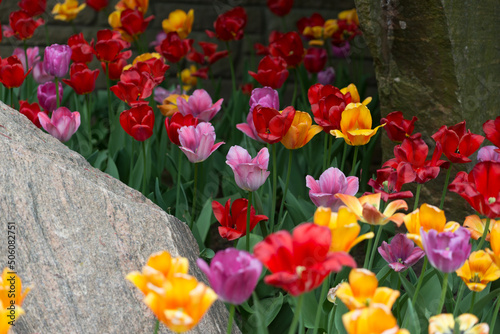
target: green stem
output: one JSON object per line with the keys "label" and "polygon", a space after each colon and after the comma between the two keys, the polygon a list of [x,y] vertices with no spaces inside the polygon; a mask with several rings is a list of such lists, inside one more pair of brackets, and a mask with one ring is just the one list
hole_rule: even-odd
{"label": "green stem", "polygon": [[198,163],[195,163],[194,166],[194,183],[193,194],[192,209],[191,220],[190,229],[192,230],[194,225],[195,215],[197,189],[198,169]]}
{"label": "green stem", "polygon": [[272,161],[273,167],[272,174],[272,204],[270,212],[270,233],[274,232],[275,219],[275,215],[277,196],[277,164],[278,162],[276,156],[276,145],[272,144],[268,144],[271,146],[272,154]]}
{"label": "green stem", "polygon": [[307,101],[307,93],[305,88],[304,83],[301,76],[300,77],[298,68],[295,68],[295,73],[298,79],[298,80],[301,90],[302,97]]}
{"label": "green stem", "polygon": [[491,324],[490,328],[492,333],[495,332],[495,326],[500,307],[500,296],[498,299],[497,297],[496,305],[493,314],[491,322]]}
{"label": "green stem", "polygon": [[313,334],[317,334],[319,329],[319,325],[321,317],[322,311],[322,307],[328,291],[329,284],[328,283],[329,281],[328,276],[324,281],[322,285],[319,302],[318,305],[316,312],[315,320],[314,325],[314,329]]}
{"label": "green stem", "polygon": [[158,318],[156,321],[155,327],[154,334],[157,334],[159,330],[159,326],[160,322]]}
{"label": "green stem", "polygon": [[142,141],[143,159],[143,167],[144,165],[143,173],[142,192],[145,195],[143,196],[147,196],[147,171],[146,173],[147,167],[147,154],[146,156],[147,150],[146,145],[146,141]]}
{"label": "green stem", "polygon": [[486,238],[489,231],[489,228],[491,219],[488,216],[486,219],[486,223],[483,234],[479,243],[476,249],[477,250],[481,250],[482,246],[484,243]]}
{"label": "green stem", "polygon": [[447,191],[447,189],[451,172],[452,165],[450,162],[450,165],[447,171],[444,185],[441,199],[439,208],[442,209],[443,209],[445,198]]}
{"label": "green stem", "polygon": [[89,94],[85,94],[85,99],[87,119],[87,123],[89,143],[89,152],[92,153],[92,138],[91,119],[91,115],[90,100],[90,96]]}
{"label": "green stem", "polygon": [[44,30],[45,34],[46,44],[48,46],[50,45],[50,41],[48,33],[48,28],[47,24],[44,24]]}
{"label": "green stem", "polygon": [[294,315],[288,334],[295,334],[296,332],[297,327],[300,315],[300,312],[302,307],[304,294],[299,295],[301,296],[296,297],[297,303],[295,310]]}
{"label": "green stem", "polygon": [[[402,298],[398,298],[396,302],[396,305],[397,319],[400,319],[401,314],[400,309],[400,299]],[[401,287],[402,280],[401,275],[402,275],[401,272],[397,272],[398,276],[397,291],[400,291]]]}
{"label": "green stem", "polygon": [[426,269],[427,269],[428,261],[428,259],[425,255],[424,261],[420,275],[412,300],[412,306],[415,307],[417,298],[418,298],[418,294],[421,288]]}
{"label": "green stem", "polygon": [[56,97],[56,108],[57,110],[60,106],[59,91],[59,78],[57,77],[55,77],[55,81]]}
{"label": "green stem", "polygon": [[10,98],[10,104],[13,109],[15,109],[14,102],[14,95],[13,88],[9,88]]}
{"label": "green stem", "polygon": [[248,196],[247,212],[246,227],[246,251],[249,252],[250,252],[250,221],[251,211],[252,197],[252,193],[253,192],[249,191]]}
{"label": "green stem", "polygon": [[333,152],[333,142],[334,136],[328,133],[327,136],[329,137],[329,141],[328,148],[329,146],[328,153],[328,157],[326,169],[330,167],[332,162],[331,155]]}
{"label": "green stem", "polygon": [[341,168],[340,168],[343,173],[344,168],[347,155],[348,144],[344,142],[344,146],[342,158],[341,164]]}
{"label": "green stem", "polygon": [[465,284],[461,279],[459,290],[457,295],[455,308],[453,314],[453,318],[455,318],[458,316],[459,308],[459,304],[462,298],[464,290],[465,290]]}
{"label": "green stem", "polygon": [[295,104],[297,93],[298,80],[297,76],[297,72],[295,70],[294,75],[294,88],[292,97],[291,106],[295,106]]}
{"label": "green stem", "polygon": [[325,40],[324,43],[324,47],[327,53],[328,65],[331,67],[333,67],[332,60],[331,45],[328,40]]}
{"label": "green stem", "polygon": [[322,169],[323,171],[326,170],[327,166],[327,161],[329,157],[328,150],[329,152],[328,143],[328,136],[326,133],[324,140],[324,146],[323,167]]}
{"label": "green stem", "polygon": [[355,146],[353,161],[352,168],[350,174],[352,176],[354,176],[356,173],[356,168],[357,158],[359,147],[360,146]]}
{"label": "green stem", "polygon": [[226,46],[228,53],[228,59],[230,64],[230,68],[232,80],[232,85],[233,95],[235,94],[236,90],[236,82],[235,71],[233,62],[232,58],[232,54],[228,42],[226,42]]}
{"label": "green stem", "polygon": [[230,304],[230,314],[228,322],[227,333],[228,334],[230,334],[232,331],[232,327],[234,318],[235,310],[235,306],[234,304]]}
{"label": "green stem", "polygon": [[371,250],[369,263],[367,269],[370,270],[371,270],[373,263],[377,247],[382,233],[383,227],[384,226],[379,226],[378,229],[373,246]]}
{"label": "green stem", "polygon": [[[368,244],[366,250],[365,258],[363,268],[367,268],[369,262],[370,256],[371,251],[373,243],[373,238],[370,238],[368,242]],[[372,225],[370,227],[370,232],[374,233],[373,232],[375,227],[376,226]]]}
{"label": "green stem", "polygon": [[436,311],[436,315],[441,313],[442,309],[444,305],[446,294],[448,282],[448,277],[449,273],[445,273],[443,279],[443,284],[442,289],[439,306],[438,307]]}
{"label": "green stem", "polygon": [[474,291],[473,290],[472,295],[471,302],[469,312],[467,312],[472,314],[473,312],[475,301],[477,293]]}
{"label": "green stem", "polygon": [[417,186],[414,205],[413,211],[414,211],[418,208],[419,200],[422,184],[417,184]]}
{"label": "green stem", "polygon": [[107,90],[108,110],[108,117],[110,124],[110,133],[114,128],[113,119],[113,115],[111,99],[111,93],[110,86],[111,88],[111,83],[109,75],[109,63],[106,63],[106,76]]}
{"label": "green stem", "polygon": [[177,167],[177,175],[176,194],[176,207],[175,205],[176,211],[175,210],[176,217],[180,218],[179,217],[179,212],[180,214],[179,207],[180,198],[181,180],[181,172],[182,168],[183,154],[181,150],[179,150],[178,164]]}
{"label": "green stem", "polygon": [[292,163],[292,155],[293,151],[291,150],[289,150],[289,157],[287,173],[286,178],[285,187],[283,191],[283,195],[280,207],[278,222],[278,224],[281,223],[282,216],[288,188],[290,179]]}

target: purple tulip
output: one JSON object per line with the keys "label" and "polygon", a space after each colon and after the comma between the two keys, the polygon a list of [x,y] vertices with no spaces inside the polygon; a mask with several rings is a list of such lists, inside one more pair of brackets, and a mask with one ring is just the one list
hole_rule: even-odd
{"label": "purple tulip", "polygon": [[267,169],[269,161],[269,153],[267,148],[262,148],[253,160],[247,150],[239,146],[236,145],[231,147],[227,155],[226,162],[232,169],[234,173],[237,185],[242,189],[249,191],[256,191],[266,180],[270,173]]}
{"label": "purple tulip", "polygon": [[489,145],[491,146],[486,146],[482,148],[478,151],[477,158],[478,162],[487,161],[493,161],[500,162],[500,154],[496,151],[499,149],[495,146]]}
{"label": "purple tulip", "polygon": [[54,80],[54,76],[52,76],[46,73],[43,66],[43,62],[39,62],[35,64],[35,65],[32,72],[34,80],[39,84],[43,84]]}
{"label": "purple tulip", "polygon": [[335,71],[333,67],[327,67],[325,70],[321,71],[317,74],[317,80],[319,84],[325,85],[332,84],[335,80],[335,75],[336,77]]}
{"label": "purple tulip", "polygon": [[262,88],[257,88],[252,91],[251,96],[249,103],[250,107],[250,113],[257,105],[261,105],[263,107],[271,108],[279,110],[279,96],[277,91],[269,87]]}
{"label": "purple tulip", "polygon": [[149,44],[149,46],[154,47],[161,45],[161,44],[166,37],[167,37],[167,33],[160,31],[156,36],[155,40]]}
{"label": "purple tulip", "polygon": [[196,126],[187,126],[181,127],[178,131],[180,144],[181,144],[180,148],[186,155],[190,162],[195,163],[201,162],[205,160],[220,146],[225,143],[222,142],[215,144],[215,140],[216,136],[214,127],[209,123],[205,122],[201,122]]}
{"label": "purple tulip", "polygon": [[75,132],[76,132],[80,125],[80,115],[78,111],[72,112],[67,108],[65,107],[60,107],[52,113],[52,117],[50,119],[46,113],[40,112],[38,115],[40,123],[44,129],[54,137],[58,139],[63,142],[68,141]]}
{"label": "purple tulip", "polygon": [[423,246],[429,261],[432,266],[444,273],[450,273],[459,269],[465,262],[469,256],[471,250],[470,237],[470,233],[467,229],[460,227],[454,232],[443,232],[439,233],[433,229],[426,233],[422,227],[420,232]]}
{"label": "purple tulip", "polygon": [[252,255],[244,251],[233,248],[229,248],[224,250],[217,252],[211,262],[210,267],[206,262],[201,259],[197,259],[197,265],[206,275],[212,288],[217,294],[220,299],[225,302],[236,305],[241,304],[250,297],[255,288],[262,270],[262,263]]}
{"label": "purple tulip", "polygon": [[189,114],[193,115],[193,117],[197,118],[201,121],[208,122],[217,114],[221,107],[223,100],[221,97],[216,103],[212,104],[212,99],[206,91],[202,89],[199,89],[194,91],[187,101],[184,98],[180,97],[177,98],[177,106],[182,115],[187,116],[185,115]]}
{"label": "purple tulip", "polygon": [[345,41],[345,42],[339,45],[332,45],[332,54],[337,58],[342,58],[340,59],[346,58],[350,55],[351,51],[350,43],[347,41]]}
{"label": "purple tulip", "polygon": [[43,65],[46,73],[55,77],[60,78],[64,77],[68,72],[71,59],[72,49],[67,45],[63,45],[53,44],[45,49],[44,56]]}
{"label": "purple tulip", "polygon": [[421,258],[425,256],[425,252],[420,248],[415,246],[413,242],[404,234],[399,233],[393,238],[389,245],[384,240],[379,248],[378,246],[378,251],[383,258],[389,263],[389,265],[394,271],[399,272],[407,269],[417,263]]}
{"label": "purple tulip", "polygon": [[336,198],[335,195],[339,193],[353,196],[358,192],[359,186],[359,180],[357,177],[353,176],[346,177],[340,169],[336,168],[330,167],[320,175],[319,180],[315,180],[312,176],[308,175],[306,177],[306,186],[310,189],[309,194],[310,199],[317,207],[322,206],[331,208],[332,211],[336,212],[343,203],[340,199]]}
{"label": "purple tulip", "polygon": [[18,57],[22,64],[25,72],[29,69],[31,68],[40,61],[39,51],[39,47],[29,47],[26,51],[28,62],[28,67],[26,67],[26,57],[25,52],[23,48],[15,48],[12,55],[14,55]]}
{"label": "purple tulip", "polygon": [[[55,110],[57,105],[56,102],[56,90],[54,82],[48,82],[38,86],[37,91],[37,95],[39,102],[40,106],[47,112],[51,112]],[[62,103],[63,93],[63,88],[61,82],[58,83],[59,91],[59,103]]]}

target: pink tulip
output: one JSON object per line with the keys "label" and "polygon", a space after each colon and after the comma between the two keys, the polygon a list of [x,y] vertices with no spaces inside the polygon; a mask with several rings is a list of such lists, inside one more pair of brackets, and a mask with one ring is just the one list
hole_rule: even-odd
{"label": "pink tulip", "polygon": [[331,210],[336,212],[342,204],[342,202],[334,196],[339,193],[353,196],[358,192],[359,186],[359,179],[354,176],[345,177],[344,173],[340,169],[336,168],[330,167],[320,176],[319,180],[315,180],[312,176],[308,175],[306,177],[306,186],[310,188],[309,195],[311,200],[317,207],[322,206],[331,208]]}
{"label": "pink tulip", "polygon": [[208,122],[201,122],[196,126],[187,126],[181,127],[178,131],[179,136],[180,148],[186,155],[190,162],[195,163],[201,162],[205,160],[220,146],[225,143],[222,142],[215,144],[215,140],[216,136],[214,127]]}
{"label": "pink tulip", "polygon": [[37,62],[34,67],[32,72],[34,80],[39,84],[43,84],[54,80],[54,76],[49,75],[45,70],[43,66],[43,62]]}
{"label": "pink tulip", "polygon": [[29,69],[31,68],[40,61],[39,51],[39,47],[28,47],[26,51],[27,51],[28,67],[26,67],[26,57],[25,52],[23,48],[15,48],[12,55],[14,55],[18,57],[22,64],[25,72]]}
{"label": "pink tulip", "polygon": [[42,112],[38,114],[39,119],[40,123],[44,129],[54,137],[58,139],[63,142],[68,141],[75,132],[76,132],[80,125],[80,115],[78,111],[72,112],[67,108],[65,107],[60,107],[53,112],[50,119],[47,114]]}
{"label": "pink tulip", "polygon": [[219,99],[216,103],[212,104],[212,99],[206,91],[202,89],[199,89],[194,91],[187,101],[184,98],[180,97],[177,100],[177,106],[179,111],[185,116],[188,114],[190,114],[197,118],[201,121],[208,122],[216,115],[221,108],[222,103],[224,99]]}
{"label": "pink tulip", "polygon": [[489,145],[491,146],[485,146],[478,151],[477,158],[478,162],[487,161],[495,161],[500,162],[500,153],[497,152],[497,147],[495,146]]}
{"label": "pink tulip", "polygon": [[266,142],[259,137],[253,121],[253,110],[248,113],[247,119],[247,123],[241,123],[236,125],[236,128],[252,139],[260,142],[265,143]]}
{"label": "pink tulip", "polygon": [[249,153],[242,147],[236,145],[231,147],[227,155],[226,162],[232,169],[234,173],[237,185],[242,189],[249,191],[256,191],[266,180],[270,173],[267,169],[269,161],[269,153],[267,148],[262,148],[258,153],[255,158],[252,159]]}

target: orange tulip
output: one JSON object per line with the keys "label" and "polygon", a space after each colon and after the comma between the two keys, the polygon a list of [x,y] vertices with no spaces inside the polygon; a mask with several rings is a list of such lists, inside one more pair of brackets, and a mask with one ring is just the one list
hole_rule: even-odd
{"label": "orange tulip", "polygon": [[486,251],[489,255],[494,263],[498,266],[500,267],[500,222],[496,222],[491,229],[490,236],[490,241],[491,249],[486,249]]}
{"label": "orange tulip", "polygon": [[149,0],[121,0],[115,5],[115,9],[119,11],[122,11],[126,9],[131,9],[133,10],[138,9],[143,15],[143,17],[146,13],[148,9],[149,4]]}
{"label": "orange tulip", "polygon": [[191,8],[187,14],[184,10],[177,9],[169,14],[168,19],[164,19],[162,22],[162,27],[165,33],[172,32],[177,32],[181,39],[185,39],[191,32],[194,19],[194,12]]}
{"label": "orange tulip", "polygon": [[402,209],[407,210],[407,203],[403,200],[396,200],[389,203],[382,214],[379,210],[381,197],[381,193],[372,194],[363,196],[358,199],[354,196],[339,193],[334,197],[341,199],[345,206],[347,206],[358,218],[362,222],[372,225],[385,225],[391,220],[399,226],[403,223],[403,217],[406,216],[402,213],[394,213],[398,210]]}
{"label": "orange tulip", "polygon": [[[479,216],[475,215],[469,215],[471,216],[467,216],[464,222],[463,226],[467,228],[470,232],[471,233],[471,237],[475,240],[477,240],[482,237],[486,223],[486,219],[480,219]],[[498,221],[492,220],[491,221],[489,227],[489,232],[491,232],[493,225]],[[487,233],[486,240],[486,241],[490,241],[490,233]]]}
{"label": "orange tulip", "polygon": [[358,103],[349,103],[346,107],[341,116],[341,120],[340,124],[341,130],[331,130],[330,133],[338,138],[343,138],[348,145],[355,146],[366,145],[377,132],[379,128],[386,124],[380,125],[373,129],[371,129],[372,125],[372,119],[370,111],[364,104]]}
{"label": "orange tulip", "polygon": [[488,283],[497,280],[500,276],[500,268],[496,265],[485,251],[479,250],[471,253],[468,259],[460,269],[455,272],[464,282],[471,291],[481,292],[486,287]]}
{"label": "orange tulip", "polygon": [[65,0],[65,3],[58,3],[53,7],[52,14],[56,14],[55,15],[54,19],[68,22],[74,20],[81,10],[82,11],[86,6],[86,4],[79,5],[78,0]]}
{"label": "orange tulip", "polygon": [[317,134],[322,131],[322,127],[318,125],[312,125],[312,119],[310,115],[306,112],[296,111],[291,125],[288,131],[280,142],[288,149],[297,149],[302,147],[306,144]]}
{"label": "orange tulip", "polygon": [[346,207],[342,207],[336,212],[332,212],[331,208],[318,207],[314,215],[314,223],[318,225],[328,227],[332,233],[332,240],[330,248],[330,251],[335,252],[341,251],[348,252],[356,245],[366,239],[374,238],[374,233],[372,232],[367,233],[360,236],[359,233],[361,229],[360,225],[357,222],[357,216]]}
{"label": "orange tulip", "polygon": [[[484,323],[476,324],[478,322],[478,318],[472,314],[463,314],[457,317],[457,319],[459,322],[459,333],[468,334],[489,334],[489,328],[488,324]],[[454,333],[455,320],[453,314],[440,314],[430,318],[429,321],[428,334]]]}
{"label": "orange tulip", "polygon": [[401,292],[385,287],[378,287],[378,281],[375,274],[365,269],[352,269],[349,275],[349,283],[342,283],[338,289],[336,295],[347,307],[350,310],[360,309],[368,307],[373,304],[382,304],[391,309],[394,303],[399,296]]}
{"label": "orange tulip", "polygon": [[404,329],[399,329],[396,319],[392,314],[389,307],[379,304],[375,304],[367,308],[355,310],[347,313],[342,316],[342,321],[348,334],[405,334],[410,334],[408,330]]}

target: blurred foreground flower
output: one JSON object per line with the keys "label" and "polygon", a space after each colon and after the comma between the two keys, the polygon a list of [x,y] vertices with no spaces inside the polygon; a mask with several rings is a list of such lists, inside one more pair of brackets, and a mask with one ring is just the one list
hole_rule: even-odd
{"label": "blurred foreground flower", "polygon": [[237,145],[231,147],[226,157],[226,163],[230,166],[234,173],[236,183],[241,189],[252,192],[258,190],[264,183],[270,174],[268,170],[269,158],[269,153],[267,148],[262,148],[258,153],[255,158],[251,157],[247,150]]}
{"label": "blurred foreground flower", "polygon": [[72,112],[66,107],[60,107],[53,112],[50,119],[45,113],[38,113],[40,123],[44,129],[48,132],[54,137],[58,139],[63,142],[68,141],[71,137],[78,129],[80,125],[80,114],[78,111]]}
{"label": "blurred foreground flower", "polygon": [[463,314],[454,319],[453,314],[440,314],[430,318],[429,323],[428,334],[443,334],[454,333],[455,321],[459,321],[459,334],[489,334],[489,326],[487,323],[483,323],[477,324],[479,320],[475,315],[471,314]]}
{"label": "blurred foreground flower", "polygon": [[389,244],[385,241],[383,241],[381,246],[377,248],[379,253],[394,271],[399,272],[407,269],[416,264],[419,260],[425,256],[425,252],[420,248],[415,246],[413,241],[412,241],[404,234],[399,233],[393,238]]}
{"label": "blurred foreground flower", "polygon": [[340,193],[345,194],[354,195],[358,192],[359,186],[359,179],[355,176],[346,177],[342,171],[338,168],[330,167],[321,174],[319,180],[315,180],[312,176],[308,175],[306,177],[306,185],[309,189],[309,196],[312,202],[318,207],[320,206],[329,208],[336,213],[342,204],[342,200],[334,196]]}

